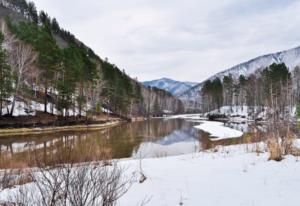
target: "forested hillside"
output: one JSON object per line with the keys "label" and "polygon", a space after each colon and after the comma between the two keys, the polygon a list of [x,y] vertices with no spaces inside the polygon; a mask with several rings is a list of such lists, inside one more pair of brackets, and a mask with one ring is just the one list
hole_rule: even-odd
{"label": "forested hillside", "polygon": [[[195,86],[180,96],[180,98],[184,101],[185,107],[192,111],[198,110],[203,111],[213,110],[221,106],[249,106],[253,108],[258,106],[262,109],[266,106],[270,107],[270,100],[267,93],[271,93],[269,87],[272,87],[272,93],[277,93],[272,96],[272,105],[278,107],[278,87],[276,92],[274,88],[273,89],[275,82],[281,85],[279,90],[284,90],[285,95],[289,95],[290,102],[288,101],[295,114],[295,108],[299,98],[299,77],[300,55],[300,47],[296,47],[288,50],[271,54],[263,55],[232,67],[228,69],[213,75],[205,81]],[[279,78],[281,74],[281,77],[286,79],[286,82]],[[287,71],[289,78],[285,76]],[[287,81],[288,85],[285,85]]]}
{"label": "forested hillside", "polygon": [[223,106],[228,106],[232,108],[238,106],[246,106],[250,107],[253,113],[258,113],[265,111],[269,118],[280,119],[287,119],[295,115],[295,107],[299,104],[300,78],[300,70],[298,66],[291,72],[284,63],[280,64],[275,63],[247,77],[243,75],[241,75],[237,78],[229,74],[223,77],[223,79],[217,78],[204,82],[201,92],[202,102],[202,107],[203,111],[210,111],[221,108]]}
{"label": "forested hillside", "polygon": [[129,118],[133,116],[150,115],[156,115],[167,109],[174,113],[183,111],[181,102],[166,92],[154,90],[143,86],[137,81],[132,79],[123,71],[106,59],[102,59],[95,54],[93,50],[77,39],[72,33],[61,28],[56,19],[51,17],[44,11],[38,12],[33,2],[27,2],[23,0],[0,0],[0,21],[1,25],[0,48],[0,116],[34,115],[39,111],[64,116],[94,114],[100,113],[105,108],[116,114]]}

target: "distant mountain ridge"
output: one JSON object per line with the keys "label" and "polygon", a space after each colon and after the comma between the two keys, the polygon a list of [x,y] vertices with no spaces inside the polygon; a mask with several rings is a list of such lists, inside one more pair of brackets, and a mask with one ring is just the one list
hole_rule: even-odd
{"label": "distant mountain ridge", "polygon": [[201,95],[200,93],[204,82],[208,80],[212,80],[216,78],[220,78],[221,79],[225,76],[230,74],[234,77],[238,77],[241,75],[248,76],[256,72],[261,69],[263,69],[269,66],[273,63],[285,63],[291,72],[296,66],[300,66],[300,46],[291,49],[265,55],[263,55],[232,67],[216,74],[204,81],[196,85],[180,95],[180,99],[187,101],[194,101],[201,104]]}
{"label": "distant mountain ridge", "polygon": [[167,91],[176,96],[180,96],[180,95],[188,90],[194,86],[198,84],[198,83],[189,82],[185,82],[177,81],[172,79],[166,78],[163,78],[155,80],[142,82],[143,85],[148,86],[155,87]]}

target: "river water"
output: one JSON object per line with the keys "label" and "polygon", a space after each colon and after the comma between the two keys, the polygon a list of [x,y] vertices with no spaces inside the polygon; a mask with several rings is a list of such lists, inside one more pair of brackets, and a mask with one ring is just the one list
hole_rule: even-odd
{"label": "river water", "polygon": [[[114,158],[141,158],[160,157],[184,154],[197,152],[211,148],[217,145],[242,144],[240,143],[249,142],[249,135],[254,127],[248,124],[231,124],[227,123],[226,126],[234,128],[243,131],[245,135],[241,138],[218,141],[211,141],[208,133],[193,127],[199,123],[187,120],[179,119],[153,119],[148,121],[129,123],[124,123],[112,128],[95,131],[67,132],[61,132],[50,134],[42,134],[25,136],[5,137],[0,137],[0,168],[20,168],[32,166],[38,162],[42,162],[50,165],[70,161],[83,162]],[[251,141],[255,142],[261,141],[263,135],[257,135],[255,138],[251,137]],[[263,131],[263,127],[255,126],[256,130]]]}

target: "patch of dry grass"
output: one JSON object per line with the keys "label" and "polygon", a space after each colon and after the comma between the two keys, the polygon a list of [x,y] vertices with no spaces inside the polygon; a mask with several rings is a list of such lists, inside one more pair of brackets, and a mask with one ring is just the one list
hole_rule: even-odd
{"label": "patch of dry grass", "polygon": [[270,139],[269,139],[267,143],[270,156],[269,155],[269,160],[280,161],[283,159],[283,150],[282,145],[281,145],[279,140],[276,138],[272,138]]}
{"label": "patch of dry grass", "polygon": [[269,160],[280,161],[284,158],[285,155],[290,155],[299,156],[300,154],[300,149],[295,147],[294,144],[295,138],[290,136],[286,137],[280,138],[270,138],[267,142],[268,150],[270,154],[269,159]]}

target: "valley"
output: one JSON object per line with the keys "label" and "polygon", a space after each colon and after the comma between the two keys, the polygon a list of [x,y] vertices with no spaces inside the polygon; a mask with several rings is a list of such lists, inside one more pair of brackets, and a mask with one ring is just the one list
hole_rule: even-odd
{"label": "valley", "polygon": [[[54,3],[54,1],[0,0],[0,206],[161,206],[185,205],[192,206],[205,205],[298,206],[297,193],[300,189],[299,171],[300,141],[300,47],[259,56],[238,64],[237,59],[245,59],[244,53],[229,47],[230,39],[242,38],[244,32],[236,32],[238,23],[232,32],[227,23],[220,24],[213,16],[221,11],[214,8],[208,17],[205,12],[182,16],[168,2],[163,4],[151,2],[146,9],[133,9],[138,5],[145,5],[148,1],[136,3],[90,2],[84,3],[74,2],[72,6],[64,2]],[[46,2],[53,6],[69,5],[62,11],[54,9],[58,16],[54,18],[44,10],[39,11],[36,6]],[[239,42],[244,51],[254,49],[243,44],[254,41],[251,37],[263,38],[249,29],[246,40]],[[215,70],[211,65],[228,65],[228,62],[237,64],[224,70]],[[179,10],[193,11],[198,2],[190,1],[190,7],[181,5]],[[229,37],[225,33],[220,44],[218,35],[225,31],[235,33]],[[85,42],[82,33],[89,33],[90,47]],[[227,1],[220,9],[225,11],[232,8]],[[209,25],[220,27],[220,33],[209,29]],[[64,28],[67,23],[73,26],[74,33]],[[187,76],[194,80],[176,81]],[[228,19],[229,13],[221,13],[222,18]],[[100,14],[107,15],[104,19],[95,17]],[[208,70],[210,78],[202,78]],[[224,49],[220,60],[220,51],[216,47]],[[112,10],[103,9],[112,4]],[[84,10],[88,4],[90,12]],[[237,56],[233,61],[229,55]],[[210,7],[207,2],[202,8]],[[92,30],[82,32],[86,27]],[[130,6],[125,11],[120,8]],[[70,8],[76,10],[68,14]],[[207,40],[212,34],[213,40]],[[229,43],[222,41],[226,38]]]}

